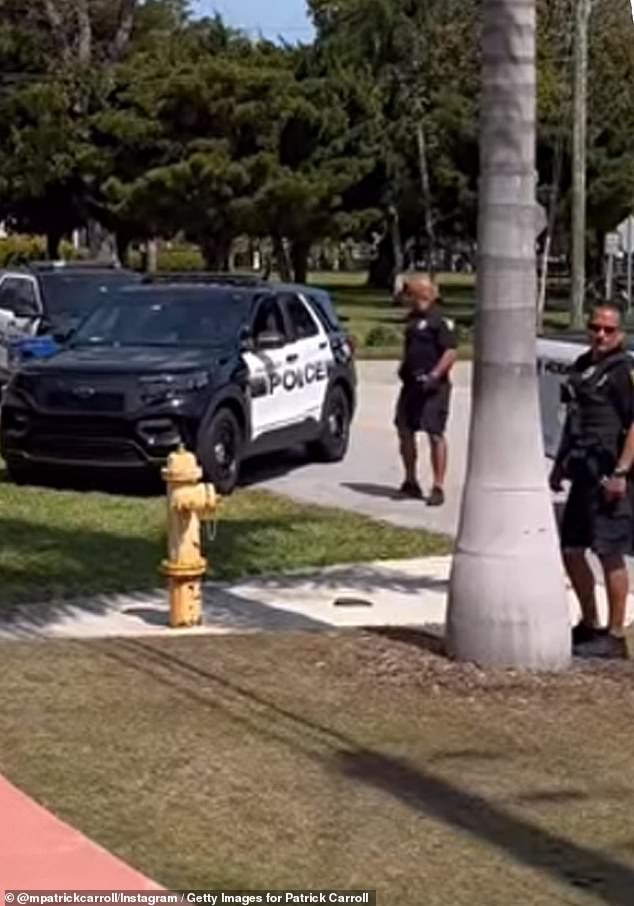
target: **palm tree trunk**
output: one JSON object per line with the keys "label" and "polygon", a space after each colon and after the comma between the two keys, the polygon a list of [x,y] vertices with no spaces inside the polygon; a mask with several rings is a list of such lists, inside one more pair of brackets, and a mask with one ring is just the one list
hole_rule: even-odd
{"label": "palm tree trunk", "polygon": [[563,669],[570,661],[570,632],[565,586],[557,541],[553,509],[547,485],[536,380],[535,161],[535,0],[483,0],[483,78],[477,328],[468,467],[457,546],[451,576],[447,630],[448,648],[455,657],[484,665],[536,669]]}

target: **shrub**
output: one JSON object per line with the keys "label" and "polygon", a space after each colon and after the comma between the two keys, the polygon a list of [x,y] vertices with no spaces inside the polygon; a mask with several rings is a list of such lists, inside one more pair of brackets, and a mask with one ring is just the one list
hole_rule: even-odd
{"label": "shrub", "polygon": [[387,325],[377,325],[370,329],[365,338],[365,346],[369,348],[386,347],[396,347],[400,345],[402,340],[401,335],[397,329]]}
{"label": "shrub", "polygon": [[12,235],[8,237],[0,240],[0,267],[8,267],[26,264],[31,261],[44,259],[46,252],[46,241],[41,237],[37,237],[21,235]]}
{"label": "shrub", "polygon": [[158,259],[158,267],[160,271],[173,272],[202,271],[206,269],[203,257],[198,249],[194,245],[180,248],[163,248],[159,250]]}

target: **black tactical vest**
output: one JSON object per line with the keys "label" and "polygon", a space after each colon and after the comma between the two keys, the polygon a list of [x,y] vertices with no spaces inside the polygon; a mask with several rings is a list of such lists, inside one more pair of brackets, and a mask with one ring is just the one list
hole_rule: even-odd
{"label": "black tactical vest", "polygon": [[629,356],[623,352],[611,355],[602,361],[591,363],[582,371],[572,371],[562,389],[562,400],[568,407],[569,466],[572,471],[581,472],[588,477],[594,478],[610,473],[615,467],[625,439],[625,433],[609,374],[617,367],[630,364]]}

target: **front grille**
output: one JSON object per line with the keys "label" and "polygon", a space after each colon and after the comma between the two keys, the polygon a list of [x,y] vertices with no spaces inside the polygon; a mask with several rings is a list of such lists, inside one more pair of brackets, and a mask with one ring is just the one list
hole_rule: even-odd
{"label": "front grille", "polygon": [[121,413],[125,411],[126,399],[124,393],[106,392],[95,392],[92,396],[84,397],[68,391],[55,391],[48,394],[46,402],[48,408],[74,412],[87,411],[105,413]]}
{"label": "front grille", "polygon": [[129,429],[125,422],[114,419],[92,419],[88,417],[52,417],[35,414],[30,414],[29,425],[33,434],[67,437],[72,440],[79,436],[83,437],[108,439],[117,438],[130,439]]}
{"label": "front grille", "polygon": [[34,459],[51,462],[88,463],[117,466],[140,465],[146,461],[141,448],[135,441],[131,427],[123,421],[115,419],[96,419],[77,417],[58,417],[30,414],[28,432],[20,444],[21,449]]}
{"label": "front grille", "polygon": [[93,439],[82,437],[69,437],[34,435],[30,438],[27,448],[28,454],[35,459],[65,462],[91,462],[97,464],[122,466],[127,465],[142,465],[145,461],[140,451],[132,442],[121,439]]}

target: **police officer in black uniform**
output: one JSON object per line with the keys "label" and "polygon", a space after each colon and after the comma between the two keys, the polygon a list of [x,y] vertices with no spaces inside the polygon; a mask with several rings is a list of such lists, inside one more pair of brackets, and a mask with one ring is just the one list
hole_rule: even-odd
{"label": "police officer in black uniform", "polygon": [[416,433],[425,431],[430,441],[433,487],[426,503],[431,506],[441,506],[444,502],[444,483],[447,466],[447,448],[445,433],[449,413],[451,389],[450,372],[456,360],[456,339],[453,326],[443,315],[438,305],[438,292],[435,283],[423,274],[412,274],[404,279],[401,297],[411,310],[407,319],[403,359],[399,371],[402,387],[398,400],[395,421],[399,436],[401,454],[405,471],[405,480],[401,488],[402,494],[417,499],[424,499],[417,475],[417,452]]}
{"label": "police officer in black uniform", "polygon": [[[573,647],[579,655],[606,657],[627,657],[624,635],[625,614],[629,585],[625,556],[633,550],[634,516],[630,475],[634,461],[634,364],[623,348],[625,339],[620,311],[616,306],[605,304],[594,309],[589,322],[590,349],[573,364],[562,393],[568,411],[561,444],[551,476],[551,487],[558,492],[565,478],[571,482],[561,528],[561,540],[565,565],[581,609],[582,619],[573,630]],[[596,554],[603,568],[609,605],[609,626],[600,628],[597,612],[594,575],[585,556],[588,549]]]}

